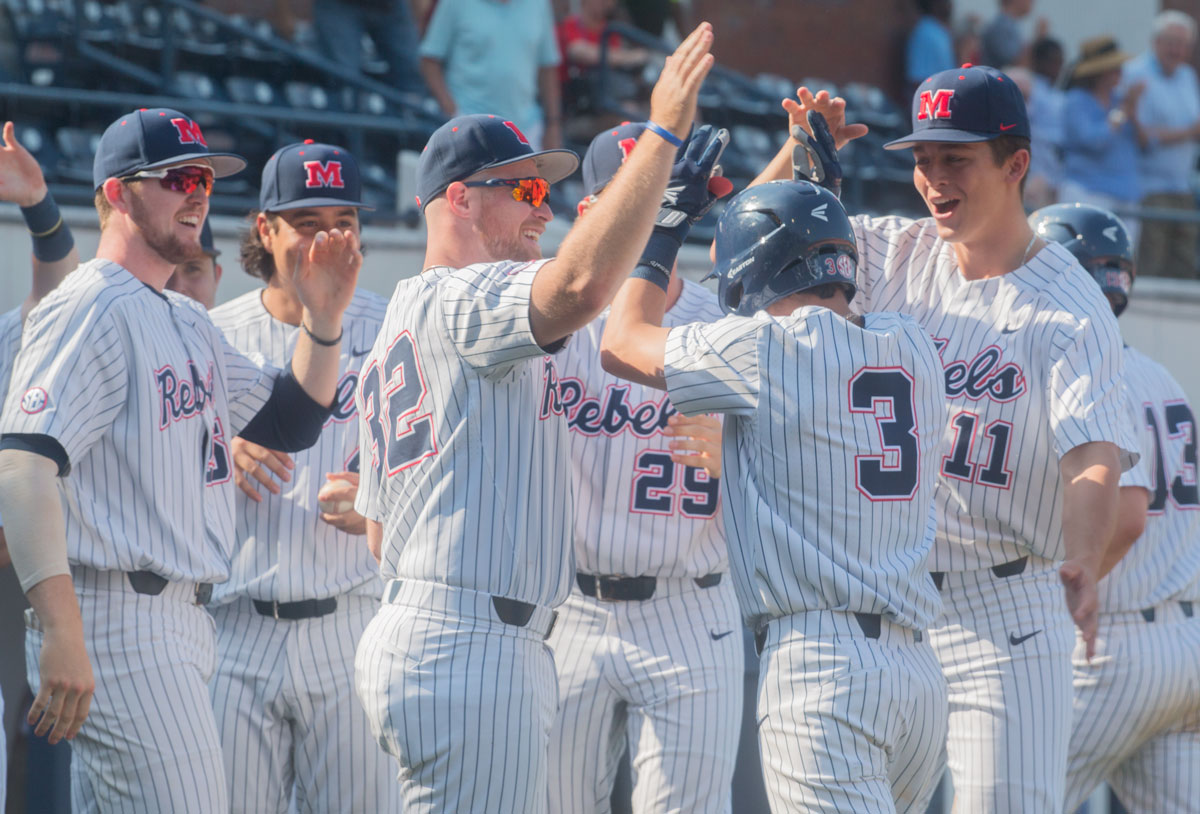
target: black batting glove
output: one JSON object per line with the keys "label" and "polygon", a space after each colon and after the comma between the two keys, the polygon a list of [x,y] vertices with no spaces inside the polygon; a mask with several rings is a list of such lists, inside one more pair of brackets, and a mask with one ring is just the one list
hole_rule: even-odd
{"label": "black batting glove", "polygon": [[807,114],[807,119],[812,135],[807,134],[798,124],[792,127],[792,136],[800,143],[793,151],[793,180],[808,180],[828,189],[840,198],[843,174],[838,155],[835,141],[822,114],[811,110]]}

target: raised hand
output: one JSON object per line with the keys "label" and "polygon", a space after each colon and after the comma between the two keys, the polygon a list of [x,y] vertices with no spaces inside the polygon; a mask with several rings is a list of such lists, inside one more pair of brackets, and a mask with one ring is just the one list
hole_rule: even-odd
{"label": "raised hand", "polygon": [[720,175],[719,159],[729,142],[729,132],[724,129],[716,130],[710,125],[703,125],[694,132],[685,146],[683,155],[674,165],[670,182],[664,194],[663,205],[656,220],[656,227],[674,228],[684,223],[693,224],[699,221],[712,207],[718,199],[732,190],[732,184]]}
{"label": "raised hand", "polygon": [[810,132],[805,131],[797,125],[792,127],[791,136],[798,142],[794,151],[793,166],[793,178],[809,180],[827,188],[840,198],[843,175],[834,139],[822,114],[814,110],[809,110],[806,117]]}
{"label": "raised hand", "polygon": [[14,123],[9,121],[4,124],[3,131],[4,144],[0,146],[0,200],[11,202],[23,207],[28,207],[38,203],[46,196],[47,188],[42,170],[37,161],[16,138]]}
{"label": "raised hand", "polygon": [[865,135],[868,131],[867,126],[862,124],[845,124],[845,100],[840,97],[831,97],[827,91],[821,90],[814,96],[807,87],[801,86],[796,92],[797,100],[783,99],[782,105],[789,115],[789,134],[797,126],[807,134],[813,135],[807,118],[808,111],[815,111],[823,116],[834,141],[835,150],[841,150],[848,142]]}
{"label": "raised hand", "polygon": [[339,325],[341,315],[352,300],[363,260],[357,235],[351,230],[332,229],[328,232],[319,231],[306,250],[299,253],[293,279],[299,299],[316,320],[313,330],[332,323]]}
{"label": "raised hand", "polygon": [[699,89],[715,61],[710,52],[713,41],[712,25],[705,22],[696,27],[666,61],[652,92],[650,103],[650,117],[652,121],[682,139],[688,131],[695,117]]}

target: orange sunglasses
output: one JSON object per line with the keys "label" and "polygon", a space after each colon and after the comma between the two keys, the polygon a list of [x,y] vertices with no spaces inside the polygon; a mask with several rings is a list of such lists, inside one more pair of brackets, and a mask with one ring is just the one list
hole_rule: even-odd
{"label": "orange sunglasses", "polygon": [[506,179],[495,178],[479,181],[471,181],[463,182],[466,187],[512,187],[512,198],[518,202],[525,201],[535,208],[540,207],[548,196],[550,188],[549,182],[542,178],[528,178]]}

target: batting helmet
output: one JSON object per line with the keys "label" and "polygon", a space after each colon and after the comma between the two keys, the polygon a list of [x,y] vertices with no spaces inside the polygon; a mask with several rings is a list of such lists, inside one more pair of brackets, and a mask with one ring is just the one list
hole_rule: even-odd
{"label": "batting helmet", "polygon": [[833,193],[811,182],[801,181],[775,181],[745,189],[728,203],[718,223],[716,235],[716,264],[708,278],[719,278],[719,300],[726,313],[749,316],[789,294],[827,284],[843,285],[853,298],[858,257],[854,233],[842,204]]}
{"label": "batting helmet", "polygon": [[1114,313],[1119,316],[1126,306],[1135,274],[1132,245],[1126,228],[1120,219],[1109,211],[1092,205],[1080,203],[1062,203],[1045,207],[1034,212],[1029,218],[1029,223],[1039,237],[1061,244],[1074,255],[1109,297]]}

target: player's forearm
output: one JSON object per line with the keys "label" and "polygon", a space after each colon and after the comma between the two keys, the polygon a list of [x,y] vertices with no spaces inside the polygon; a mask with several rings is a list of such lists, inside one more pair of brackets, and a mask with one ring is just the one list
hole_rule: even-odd
{"label": "player's forearm", "polygon": [[1150,497],[1147,490],[1140,487],[1121,487],[1119,491],[1117,517],[1114,534],[1104,552],[1101,562],[1098,577],[1106,576],[1128,552],[1144,531],[1146,518]]}
{"label": "player's forearm", "polygon": [[789,136],[779,151],[762,171],[751,182],[748,186],[754,186],[774,180],[792,180],[793,153],[794,148],[800,144],[793,137]]}
{"label": "player's forearm", "polygon": [[536,340],[544,346],[572,333],[594,319],[612,299],[621,283],[636,264],[649,238],[670,174],[676,148],[648,130],[639,140],[628,161],[584,219],[579,219],[564,240],[557,256],[541,268],[534,281],[531,312]]}
{"label": "player's forearm", "polygon": [[1063,536],[1067,560],[1082,564],[1098,577],[1104,554],[1116,528],[1120,468],[1118,451],[1115,445],[1107,442],[1093,442],[1074,448],[1062,457],[1060,465],[1064,485],[1063,500]]}
{"label": "player's forearm", "polygon": [[0,452],[0,515],[4,518],[6,539],[15,570],[22,587],[32,602],[34,589],[46,581],[64,577],[71,582],[65,535],[65,522],[56,483],[57,464],[49,458],[25,450],[5,449]]}
{"label": "player's forearm", "polygon": [[422,57],[419,62],[419,70],[432,95],[446,115],[453,115],[456,111],[456,104],[446,85],[443,66],[441,62],[429,57]]}
{"label": "player's forearm", "polygon": [[[331,406],[336,395],[342,328],[341,315],[317,315],[305,308],[301,324],[309,329],[301,328],[292,359],[292,371],[297,381],[307,394],[319,405]],[[328,345],[316,342],[314,338],[335,344]]]}
{"label": "player's forearm", "polygon": [[31,237],[33,252],[32,267],[33,275],[31,292],[22,307],[22,319],[47,294],[56,288],[69,272],[79,265],[79,257],[72,232],[63,219],[58,207],[43,183],[33,194],[32,203],[22,204],[21,211]]}
{"label": "player's forearm", "polygon": [[377,562],[381,562],[381,552],[383,533],[383,528],[382,524],[366,518],[366,536],[368,549]]}
{"label": "player's forearm", "polygon": [[613,303],[601,342],[601,363],[606,371],[622,378],[659,389],[666,389],[664,368],[666,343],[669,330],[661,326],[665,310],[666,294],[660,287],[644,279],[629,279],[621,287]]}

